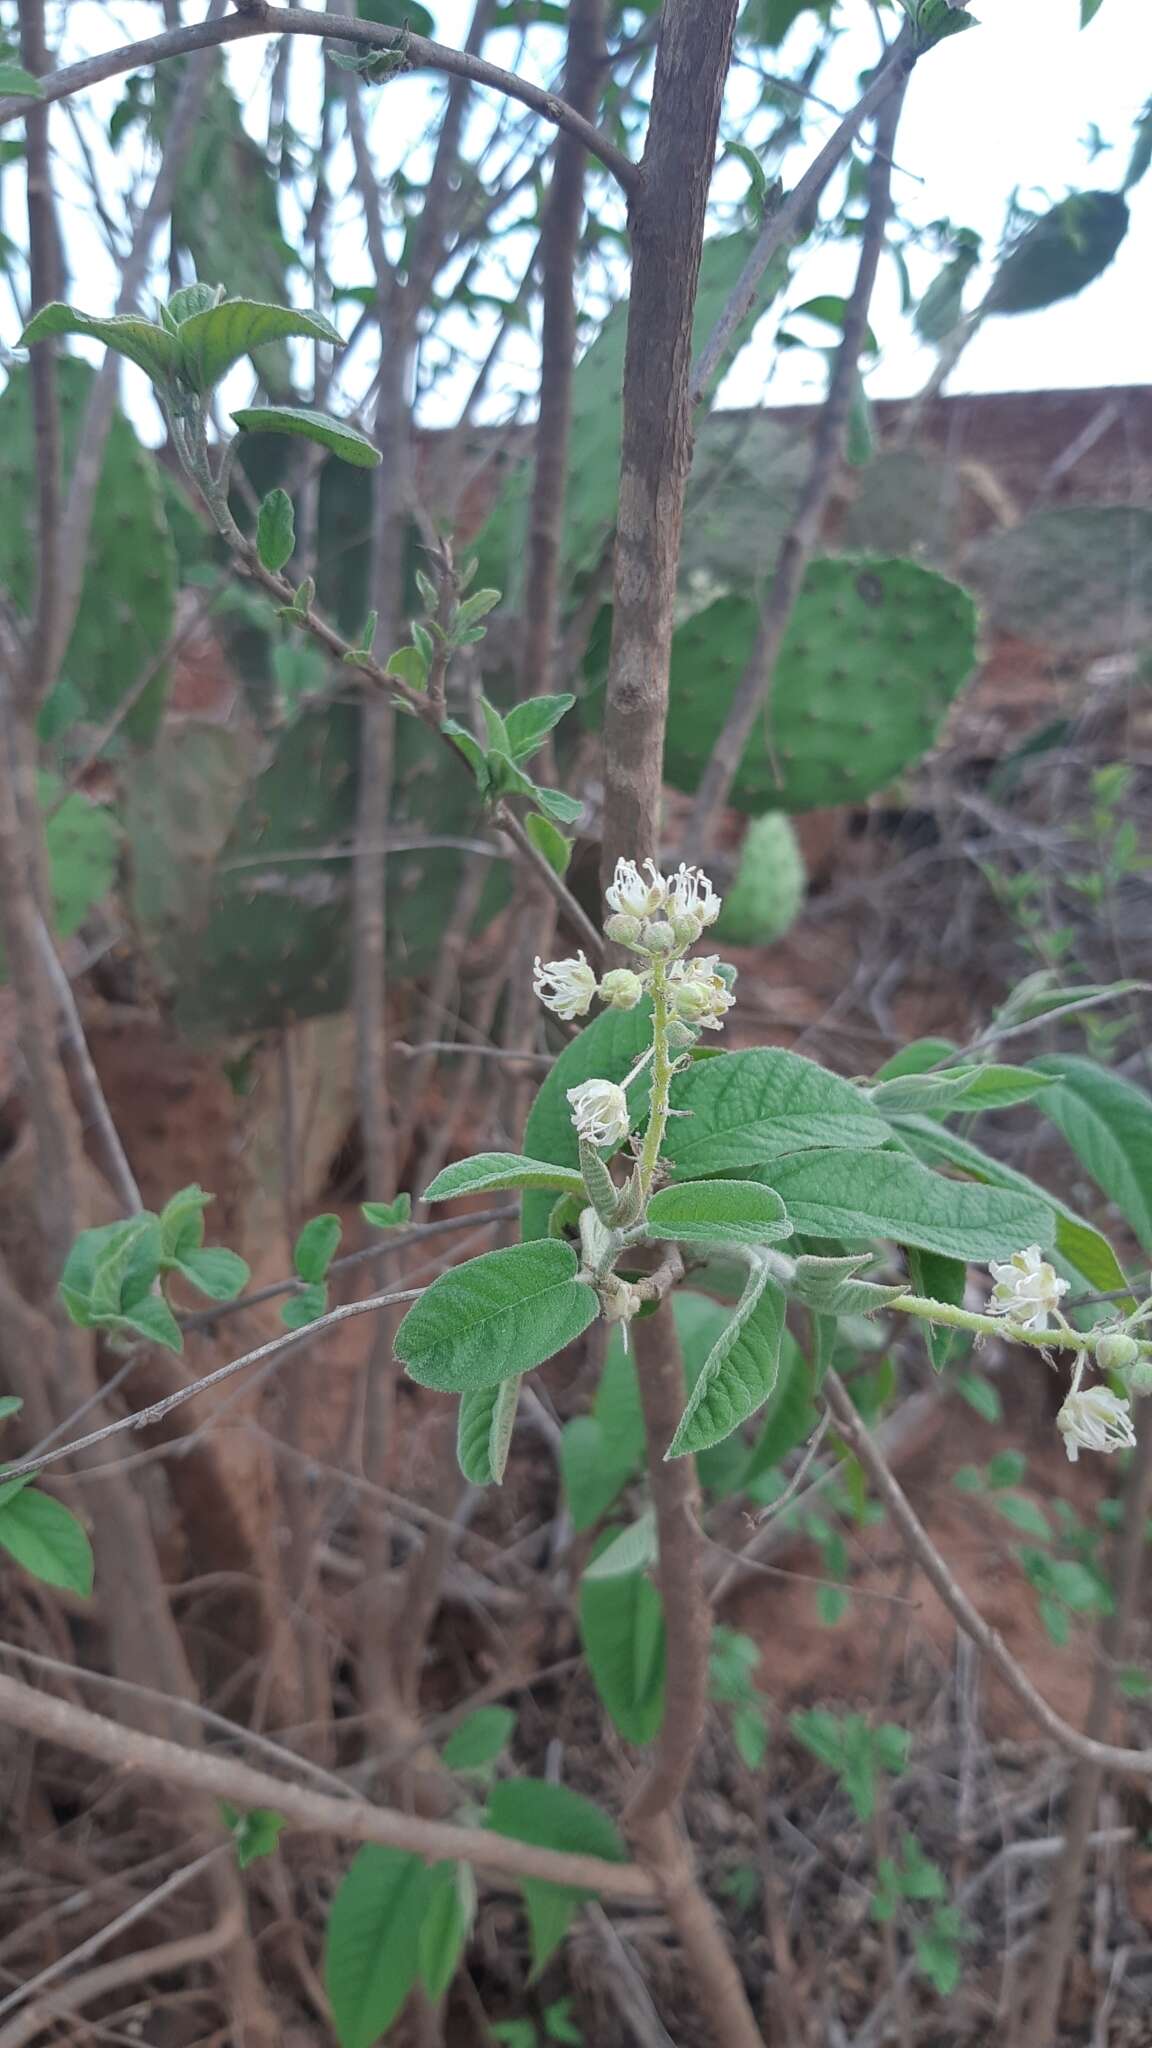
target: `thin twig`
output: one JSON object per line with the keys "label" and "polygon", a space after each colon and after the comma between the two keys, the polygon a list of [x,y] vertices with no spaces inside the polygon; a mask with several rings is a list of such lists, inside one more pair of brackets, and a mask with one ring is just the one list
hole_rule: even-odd
{"label": "thin twig", "polygon": [[842,463],[871,301],[891,208],[891,157],[912,62],[910,54],[885,72],[886,86],[877,115],[875,147],[869,174],[869,200],[853,290],[844,313],[842,337],[813,439],[809,470],[792,519],[782,540],[748,664],[731,699],[724,721],[701,778],[682,849],[684,859],[695,861],[706,855],[716,822],[726,802],[759,712],[768,705],[780,653]]}
{"label": "thin twig", "polygon": [[372,1296],[337,1307],[297,1330],[277,1337],[144,1408],[69,1443],[3,1469],[4,1481],[34,1473],[53,1463],[85,1451],[128,1430],[139,1431],[153,1426],[174,1409],[254,1364],[280,1354],[286,1354],[315,1339],[340,1322],[418,1298],[425,1291],[420,1288]]}
{"label": "thin twig", "polygon": [[[83,91],[107,79],[199,50],[266,35],[297,34],[351,43],[370,51],[402,50],[405,70],[431,69],[465,77],[518,102],[581,142],[630,194],[641,189],[641,171],[607,136],[571,109],[554,93],[465,51],[442,45],[407,30],[334,14],[267,5],[257,0],[250,10],[158,34],[81,61],[43,77],[39,108]],[[10,96],[0,100],[0,126],[29,114],[28,98]]]}
{"label": "thin twig", "polygon": [[0,1721],[127,1771],[145,1774],[163,1783],[231,1801],[242,1809],[272,1808],[294,1829],[399,1848],[430,1862],[460,1859],[516,1878],[532,1877],[618,1899],[652,1901],[659,1895],[654,1877],[637,1865],[538,1847],[482,1829],[428,1821],[359,1799],[331,1798],[229,1759],[142,1734],[0,1673]]}
{"label": "thin twig", "polygon": [[881,1500],[918,1561],[925,1575],[964,1632],[973,1640],[1033,1719],[1068,1753],[1134,1778],[1152,1778],[1152,1751],[1135,1750],[1091,1738],[1062,1719],[1011,1654],[998,1632],[985,1620],[966,1595],[901,1489],[836,1372],[827,1372],[823,1391],[839,1430],[867,1472]]}

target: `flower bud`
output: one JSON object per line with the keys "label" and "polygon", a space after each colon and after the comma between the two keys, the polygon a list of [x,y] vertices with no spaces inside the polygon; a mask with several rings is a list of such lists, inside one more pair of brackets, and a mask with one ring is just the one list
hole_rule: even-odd
{"label": "flower bud", "polygon": [[1152,1357],[1141,1356],[1123,1370],[1122,1377],[1130,1395],[1137,1397],[1145,1397],[1152,1393]]}
{"label": "flower bud", "polygon": [[629,969],[613,969],[605,975],[600,983],[598,992],[601,1000],[612,1007],[622,1010],[632,1010],[639,1002],[644,992],[644,984],[639,975]]}
{"label": "flower bud", "polygon": [[653,955],[666,956],[677,950],[677,941],[672,926],[664,920],[646,922],[643,935],[643,949]]}
{"label": "flower bud", "polygon": [[643,925],[642,920],[628,913],[617,913],[608,918],[604,927],[606,937],[615,943],[637,950],[643,934]]}
{"label": "flower bud", "polygon": [[695,944],[699,939],[704,928],[702,916],[691,912],[678,912],[674,911],[670,920],[671,926],[678,948],[682,949]]}
{"label": "flower bud", "polygon": [[1117,1331],[1105,1332],[1098,1338],[1094,1347],[1097,1366],[1102,1373],[1123,1373],[1139,1359],[1139,1345],[1130,1335]]}

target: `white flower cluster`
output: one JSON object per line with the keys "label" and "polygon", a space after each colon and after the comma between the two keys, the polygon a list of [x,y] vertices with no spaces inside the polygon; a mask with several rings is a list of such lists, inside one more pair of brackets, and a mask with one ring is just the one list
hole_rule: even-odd
{"label": "white flower cluster", "polygon": [[1080,1447],[1105,1454],[1134,1447],[1136,1439],[1128,1401],[1101,1384],[1069,1393],[1057,1416],[1057,1426],[1064,1437],[1067,1456],[1071,1462],[1077,1462]]}
{"label": "white flower cluster", "polygon": [[[682,863],[675,873],[665,878],[650,859],[642,865],[619,859],[606,898],[610,913],[605,926],[606,937],[645,959],[643,967],[610,969],[599,982],[582,951],[573,958],[534,964],[534,988],[543,1004],[568,1022],[587,1014],[595,996],[614,1009],[634,1009],[651,987],[657,962],[662,966],[669,1014],[684,1034],[702,1029],[719,1030],[734,999],[719,969],[719,956],[683,957],[720,915],[721,901],[706,874]],[[624,1087],[595,1078],[568,1092],[575,1124],[580,1136],[598,1147],[619,1143],[628,1134],[629,1122]]]}
{"label": "white flower cluster", "polygon": [[[1059,1304],[1069,1285],[1042,1256],[1040,1246],[1033,1245],[1013,1254],[1009,1261],[989,1266],[995,1283],[989,1305],[989,1312],[1009,1317],[1022,1328],[1038,1332],[1048,1330],[1053,1319],[1060,1323]],[[1079,1383],[1085,1356],[1082,1352],[1072,1387],[1058,1413],[1057,1422],[1070,1462],[1077,1462],[1080,1448],[1104,1454],[1133,1447],[1136,1441],[1129,1402],[1102,1384],[1082,1389]],[[1104,1333],[1094,1346],[1097,1365],[1103,1371],[1129,1369],[1138,1361],[1138,1345],[1122,1333]]]}
{"label": "white flower cluster", "polygon": [[989,1304],[989,1313],[1009,1316],[1023,1328],[1038,1332],[1047,1330],[1069,1283],[1059,1277],[1051,1264],[1044,1260],[1039,1246],[1033,1245],[1013,1254],[1009,1261],[989,1265],[995,1283]]}

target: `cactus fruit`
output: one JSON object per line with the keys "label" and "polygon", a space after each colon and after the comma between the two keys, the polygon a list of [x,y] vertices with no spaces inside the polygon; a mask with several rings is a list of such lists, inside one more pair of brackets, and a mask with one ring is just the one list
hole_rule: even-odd
{"label": "cactus fruit", "polygon": [[1077,652],[1117,652],[1145,642],[1152,628],[1152,512],[1143,507],[1119,505],[1068,505],[1035,512],[1013,527],[976,541],[965,558],[964,572],[984,601],[990,622],[1008,632],[1041,641],[1048,647]]}
{"label": "cactus fruit", "polygon": [[[886,785],[931,747],[946,710],[974,669],[977,617],[972,600],[958,585],[905,559],[873,557],[818,560],[811,565],[784,640],[768,707],[747,747],[730,797],[734,806],[757,814],[771,808],[793,812],[862,800]],[[665,776],[677,789],[694,791],[752,651],[758,620],[757,607],[747,599],[729,596],[693,617],[674,634]]]}
{"label": "cactus fruit", "polygon": [[716,939],[735,945],[768,945],[788,932],[804,902],[808,877],[796,832],[785,814],[776,811],[752,820],[744,837],[736,879],[725,892],[721,913],[715,927]]}
{"label": "cactus fruit", "polygon": [[[115,415],[107,440],[95,502],[81,601],[63,667],[64,682],[46,707],[41,734],[51,737],[75,718],[102,724],[168,640],[173,624],[176,581],[175,557],[165,521],[157,465],[121,414]],[[27,367],[13,364],[0,404],[0,475],[9,507],[30,508],[35,502],[36,454]],[[32,604],[35,585],[35,534],[30,510],[0,520],[0,587],[22,611]],[[68,477],[95,372],[78,358],[60,357],[57,367],[64,477]],[[124,723],[129,737],[144,742],[154,733],[163,708],[166,678],[162,672],[150,683]]]}

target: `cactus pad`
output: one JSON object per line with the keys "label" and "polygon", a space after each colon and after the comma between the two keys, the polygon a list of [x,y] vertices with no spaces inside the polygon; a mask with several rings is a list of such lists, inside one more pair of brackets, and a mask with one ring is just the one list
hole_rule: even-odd
{"label": "cactus pad", "polygon": [[[972,672],[976,655],[976,612],[971,598],[958,585],[905,559],[874,557],[817,560],[811,565],[782,647],[767,715],[758,720],[733,787],[731,801],[739,809],[792,811],[857,802],[885,786],[932,746],[946,711]],[[754,603],[730,596],[689,620],[674,636],[665,771],[668,782],[689,793],[695,789],[752,651],[758,622]]]}
{"label": "cactus pad", "polygon": [[1045,646],[1081,652],[1113,652],[1141,645],[1152,631],[1152,512],[1143,507],[1118,505],[1068,505],[1033,513],[1012,529],[985,537],[968,550],[964,571],[985,602],[990,622],[1008,632],[1040,640]]}
{"label": "cactus pad", "polygon": [[[44,732],[55,733],[73,717],[103,724],[168,638],[173,624],[176,580],[175,556],[164,518],[158,467],[122,415],[116,414],[107,439],[95,502],[81,601],[63,668],[64,683],[46,708]],[[7,506],[16,512],[0,521],[0,588],[26,613],[35,599],[35,452],[28,369],[15,364],[0,402],[0,476]],[[90,367],[77,359],[63,356],[57,364],[64,479],[68,478],[94,375]],[[131,738],[145,741],[154,732],[163,707],[166,679],[162,673],[151,682],[125,722]]]}

